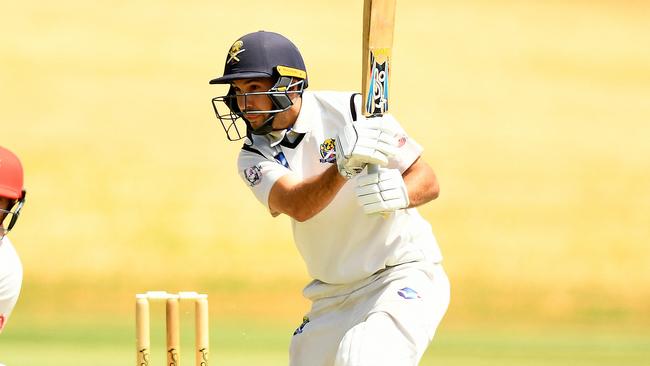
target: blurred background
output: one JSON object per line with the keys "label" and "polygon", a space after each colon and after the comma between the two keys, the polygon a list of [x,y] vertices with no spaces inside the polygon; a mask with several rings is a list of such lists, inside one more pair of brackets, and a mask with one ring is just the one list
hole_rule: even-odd
{"label": "blurred background", "polygon": [[[292,239],[287,217],[271,218],[239,179],[235,162],[240,143],[228,143],[209,100],[226,92],[207,81],[221,75],[227,50],[240,35],[263,29],[283,33],[301,49],[307,65],[311,90],[360,90],[362,1],[335,0],[315,2],[122,1],[92,2],[73,0],[45,2],[29,1],[3,2],[0,32],[0,144],[20,155],[26,171],[27,203],[19,222],[10,236],[24,264],[23,292],[0,340],[0,362],[8,366],[57,365],[111,365],[135,363],[134,294],[149,290],[195,290],[210,294],[212,358],[219,365],[286,365],[289,338],[310,306],[300,292],[309,279]],[[440,241],[452,287],[452,302],[422,365],[648,365],[650,361],[650,141],[650,4],[642,1],[408,1],[397,2],[391,111],[425,148],[424,158],[434,167],[441,183],[441,198],[421,208]],[[154,364],[164,362],[163,338],[158,337],[153,352]],[[189,352],[191,331],[183,335]]]}

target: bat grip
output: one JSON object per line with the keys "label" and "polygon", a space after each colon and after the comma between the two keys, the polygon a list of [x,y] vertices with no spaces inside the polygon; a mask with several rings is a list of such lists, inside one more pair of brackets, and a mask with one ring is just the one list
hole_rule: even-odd
{"label": "bat grip", "polygon": [[[379,165],[377,164],[368,164],[367,167],[367,174],[373,174],[378,173],[379,169]],[[372,114],[366,117],[369,118],[380,117],[383,115],[379,113],[377,114]]]}

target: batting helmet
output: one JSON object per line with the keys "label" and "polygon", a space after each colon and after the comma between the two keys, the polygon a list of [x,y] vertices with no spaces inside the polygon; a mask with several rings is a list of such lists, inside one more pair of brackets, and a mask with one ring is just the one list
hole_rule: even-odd
{"label": "batting helmet", "polygon": [[[237,140],[243,137],[235,123],[240,117],[246,124],[247,132],[260,135],[266,134],[272,131],[272,122],[275,115],[288,109],[293,105],[289,94],[301,94],[308,84],[306,68],[302,57],[297,47],[286,37],[274,32],[259,31],[245,35],[236,41],[229,49],[224,68],[223,76],[211,80],[209,84],[228,84],[237,79],[270,78],[275,79],[275,84],[266,92],[254,94],[267,94],[273,103],[273,109],[264,111],[241,111],[238,106],[236,96],[246,98],[248,94],[236,95],[232,86],[225,96],[213,98],[213,107],[230,140]],[[245,118],[243,112],[254,114],[269,114],[268,118],[261,127],[254,130]],[[219,102],[223,102],[228,108],[227,113],[220,113],[219,108]]]}
{"label": "batting helmet", "polygon": [[0,197],[6,198],[10,200],[10,207],[7,209],[0,207],[0,239],[2,239],[15,225],[25,201],[25,191],[23,188],[23,169],[18,157],[6,148],[0,147]]}
{"label": "batting helmet", "polygon": [[263,31],[259,31],[245,35],[239,39],[231,46],[226,59],[223,76],[211,80],[209,84],[225,84],[237,79],[241,79],[286,76],[304,79],[304,88],[308,86],[306,69],[303,59],[297,47],[287,38],[277,33]]}
{"label": "batting helmet", "polygon": [[14,200],[20,199],[23,195],[23,169],[20,161],[16,155],[7,149],[0,146],[0,196]]}

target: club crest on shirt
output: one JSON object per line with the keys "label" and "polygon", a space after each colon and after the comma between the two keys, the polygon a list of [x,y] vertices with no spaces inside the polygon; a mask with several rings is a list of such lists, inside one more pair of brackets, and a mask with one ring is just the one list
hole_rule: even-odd
{"label": "club crest on shirt", "polygon": [[419,294],[414,290],[408,287],[406,287],[397,291],[398,295],[408,300],[409,299],[413,299],[420,298]]}
{"label": "club crest on shirt", "polygon": [[321,154],[320,163],[336,163],[335,143],[335,139],[331,138],[327,138],[320,146],[320,156]]}
{"label": "club crest on shirt", "polygon": [[244,169],[244,173],[245,177],[248,182],[249,182],[250,186],[254,186],[260,183],[262,179],[262,175],[261,168],[258,166],[255,166]]}

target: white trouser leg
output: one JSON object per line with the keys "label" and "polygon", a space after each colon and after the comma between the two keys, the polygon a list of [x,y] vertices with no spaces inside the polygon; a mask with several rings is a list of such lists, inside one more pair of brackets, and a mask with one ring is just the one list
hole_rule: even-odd
{"label": "white trouser leg", "polygon": [[405,265],[392,271],[372,282],[351,292],[322,297],[316,300],[309,315],[310,321],[302,326],[292,340],[290,351],[290,366],[416,366],[431,341],[436,330],[447,309],[449,301],[449,282],[441,265],[414,265],[410,267]]}
{"label": "white trouser leg", "polygon": [[368,320],[358,324],[349,330],[341,341],[334,366],[404,366],[417,364],[417,353],[414,346],[397,326],[389,315],[379,311],[369,316]]}
{"label": "white trouser leg", "polygon": [[402,278],[390,282],[378,299],[367,318],[350,329],[341,340],[336,357],[335,366],[417,366],[447,309],[449,300],[449,282],[441,266],[436,266],[429,274],[417,270]]}

